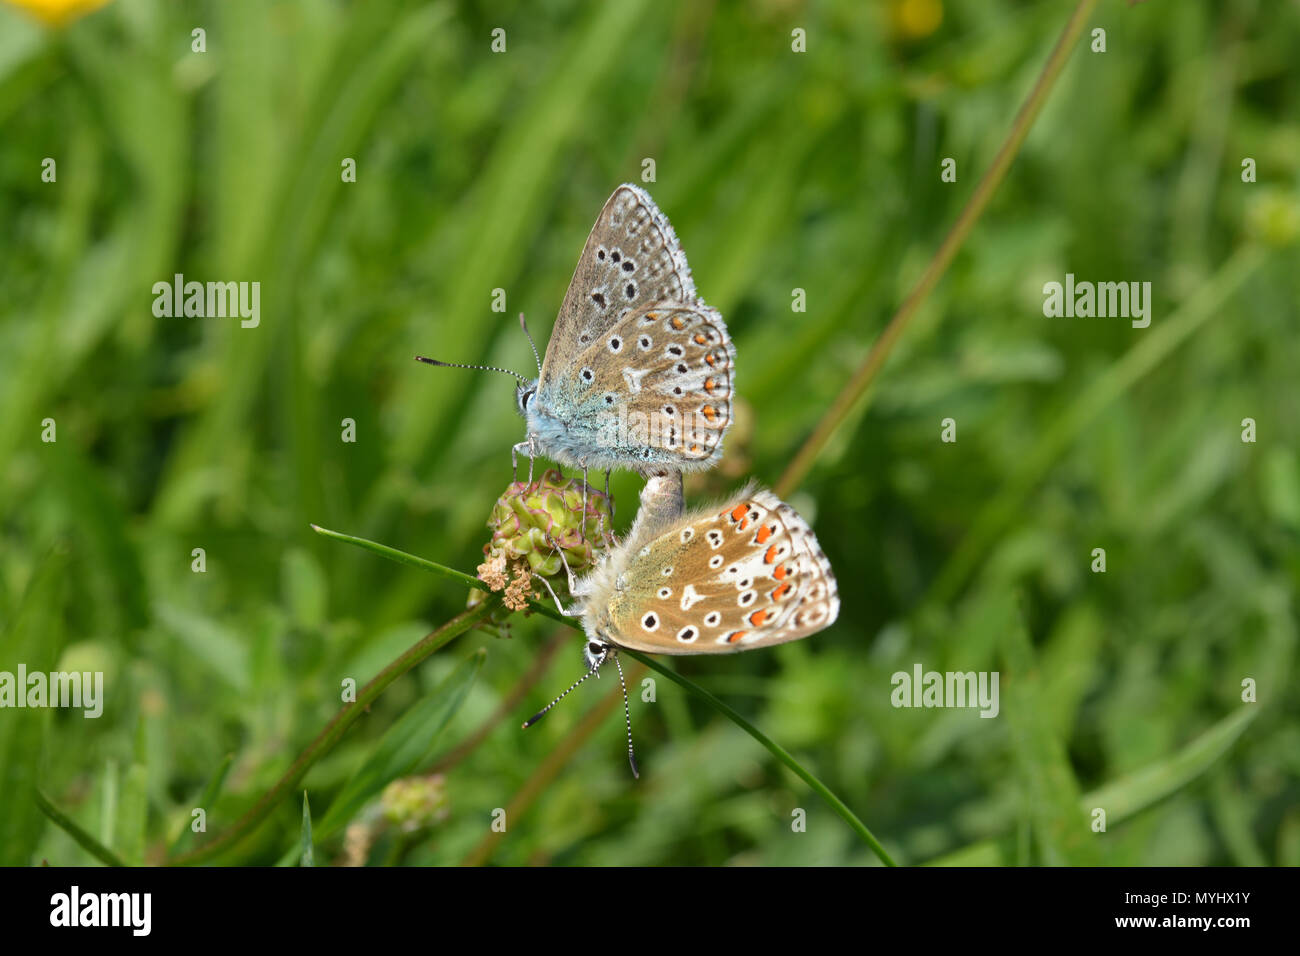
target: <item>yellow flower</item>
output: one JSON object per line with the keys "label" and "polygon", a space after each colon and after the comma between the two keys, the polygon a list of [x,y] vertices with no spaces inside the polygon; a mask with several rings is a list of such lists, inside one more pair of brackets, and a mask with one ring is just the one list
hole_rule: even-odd
{"label": "yellow flower", "polygon": [[914,40],[927,37],[938,29],[943,19],[943,7],[940,0],[895,0],[892,10],[895,31],[904,38]]}
{"label": "yellow flower", "polygon": [[59,27],[88,14],[105,5],[109,0],[6,0],[12,5],[26,12],[51,27]]}

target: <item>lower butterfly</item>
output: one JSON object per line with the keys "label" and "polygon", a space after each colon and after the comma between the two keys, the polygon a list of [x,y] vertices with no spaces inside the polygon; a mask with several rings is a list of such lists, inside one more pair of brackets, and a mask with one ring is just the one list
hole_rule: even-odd
{"label": "lower butterfly", "polygon": [[[610,550],[594,572],[569,584],[578,604],[562,613],[581,617],[586,637],[587,673],[523,726],[529,727],[612,658],[622,677],[617,648],[672,655],[723,654],[776,645],[810,636],[832,625],[838,616],[840,602],[833,571],[812,530],[794,509],[769,491],[745,488],[724,505],[683,514],[680,505],[680,472],[669,478],[652,478],[643,491],[641,509],[625,540]],[[628,747],[634,774],[638,773],[632,749],[629,719]]]}

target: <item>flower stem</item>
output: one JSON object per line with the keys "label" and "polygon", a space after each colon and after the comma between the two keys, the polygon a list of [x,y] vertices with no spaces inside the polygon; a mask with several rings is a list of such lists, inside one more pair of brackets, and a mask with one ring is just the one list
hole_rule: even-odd
{"label": "flower stem", "polygon": [[[477,607],[461,613],[411,646],[360,690],[355,701],[345,704],[301,754],[279,781],[238,821],[206,845],[168,860],[170,865],[189,865],[206,861],[231,847],[252,833],[267,817],[283,798],[293,792],[314,763],[330,751],[347,730],[392,683],[456,637],[481,623],[496,606],[495,600],[487,600]],[[454,571],[455,576],[468,577]]]}

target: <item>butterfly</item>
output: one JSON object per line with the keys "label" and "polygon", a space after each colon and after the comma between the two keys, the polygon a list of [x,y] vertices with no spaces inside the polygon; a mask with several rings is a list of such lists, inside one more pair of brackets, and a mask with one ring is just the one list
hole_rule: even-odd
{"label": "butterfly", "polygon": [[[524,725],[529,727],[612,658],[623,677],[616,653],[619,648],[669,655],[728,654],[802,639],[829,627],[837,618],[840,604],[836,581],[829,562],[810,527],[794,509],[771,492],[747,486],[722,505],[686,513],[681,509],[680,474],[650,478],[642,492],[642,505],[626,538],[609,550],[592,573],[569,584],[578,605],[560,612],[583,619],[587,673]],[[629,759],[636,775],[629,720]],[[629,708],[624,685],[625,715]]]}
{"label": "butterfly", "polygon": [[535,381],[500,368],[456,365],[416,356],[429,364],[500,371],[517,377],[516,404],[527,425],[527,437],[511,449],[516,469],[520,452],[533,459],[540,453],[570,467],[607,471],[620,468],[650,474],[674,469],[700,470],[712,467],[721,458],[723,437],[733,420],[735,350],[720,314],[697,296],[686,258],[670,223],[643,189],[626,183],[616,188],[602,209],[588,237],[565,296]]}

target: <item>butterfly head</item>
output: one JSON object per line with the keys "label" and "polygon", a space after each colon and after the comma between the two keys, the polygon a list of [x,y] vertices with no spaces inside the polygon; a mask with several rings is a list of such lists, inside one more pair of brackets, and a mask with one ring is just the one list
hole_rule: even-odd
{"label": "butterfly head", "polygon": [[527,420],[529,416],[530,409],[537,396],[538,380],[521,380],[516,389],[516,403],[519,414]]}
{"label": "butterfly head", "polygon": [[597,630],[594,636],[589,636],[584,648],[584,657],[589,671],[598,670],[608,659],[611,652],[611,645],[601,631]]}

